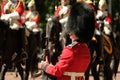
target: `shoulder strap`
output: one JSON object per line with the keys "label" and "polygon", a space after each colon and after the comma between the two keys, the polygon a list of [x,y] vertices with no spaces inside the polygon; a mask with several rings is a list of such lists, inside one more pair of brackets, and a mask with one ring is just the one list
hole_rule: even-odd
{"label": "shoulder strap", "polygon": [[73,41],[72,43],[68,45],[68,47],[73,48],[78,42],[77,41]]}

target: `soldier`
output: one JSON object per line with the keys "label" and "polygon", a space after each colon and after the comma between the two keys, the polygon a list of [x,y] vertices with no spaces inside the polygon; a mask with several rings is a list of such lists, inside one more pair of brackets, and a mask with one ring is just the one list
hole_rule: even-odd
{"label": "soldier", "polygon": [[[112,18],[109,12],[108,12],[106,0],[100,0],[98,6],[98,8],[96,16],[96,23],[95,36],[98,42],[98,45],[101,45],[98,47],[102,46],[101,39],[101,35],[104,36],[100,33],[104,33],[104,35],[107,35],[113,42],[112,28],[111,29],[112,22]],[[99,49],[102,49],[100,48],[98,49],[98,53],[99,54],[103,53],[99,51],[102,51],[100,50]]]}
{"label": "soldier", "polygon": [[111,16],[107,9],[107,5],[106,0],[100,0],[98,5],[98,9],[99,9],[97,12],[96,18],[97,20],[98,25],[97,25],[99,28],[102,22],[104,25],[103,30],[106,35],[110,35],[112,30],[111,28],[112,20]]}
{"label": "soldier", "polygon": [[3,4],[2,11],[1,19],[4,20],[9,20],[10,22],[10,28],[14,30],[19,30],[17,29],[22,28],[22,23],[21,18],[20,18],[24,10],[23,2],[20,0],[7,0],[9,1],[5,4]]}
{"label": "soldier", "polygon": [[29,10],[27,11],[23,17],[26,27],[30,30],[34,32],[39,32],[39,29],[38,24],[40,20],[40,16],[38,12],[38,11],[35,10],[35,4],[34,0],[31,0],[28,4],[28,6],[27,6]]}
{"label": "soldier", "polygon": [[69,0],[60,0],[60,4],[56,10],[55,12],[55,16],[59,18],[59,22],[64,26],[68,18],[68,17],[70,10]]}
{"label": "soldier", "polygon": [[[98,60],[99,66],[100,71],[101,73],[103,70],[104,78],[107,80],[112,80],[112,70],[109,64],[110,64],[112,57],[112,55],[111,56],[107,56],[111,54],[112,54],[114,49],[115,45],[115,44],[112,32],[112,26],[111,28],[112,22],[112,18],[109,12],[108,11],[107,4],[106,0],[100,0],[98,4],[98,8],[96,16],[96,23],[95,36],[97,40],[96,52],[97,54],[96,60]],[[99,77],[98,73],[100,73],[98,72],[94,74],[97,74],[96,78],[95,76],[96,80],[100,80],[98,79]],[[108,50],[107,50],[103,47],[107,46],[104,44],[108,44],[107,45]],[[107,36],[107,39],[105,39],[104,38],[104,36]],[[107,55],[104,54],[107,53]],[[97,64],[96,67],[97,69]],[[104,40],[103,42],[103,38]],[[93,71],[95,72],[97,71]]]}
{"label": "soldier", "polygon": [[65,47],[62,52],[61,56],[59,57],[59,61],[54,65],[48,63],[47,60],[42,62],[38,64],[38,67],[43,70],[48,74],[50,75],[57,76],[57,80],[84,80],[84,74],[90,62],[90,52],[88,47],[86,43],[88,43],[91,39],[94,33],[95,23],[94,11],[85,3],[83,2],[78,2],[80,3],[76,3],[72,6],[70,14],[68,18],[68,20],[64,33],[69,34],[69,36],[72,41],[72,43]]}

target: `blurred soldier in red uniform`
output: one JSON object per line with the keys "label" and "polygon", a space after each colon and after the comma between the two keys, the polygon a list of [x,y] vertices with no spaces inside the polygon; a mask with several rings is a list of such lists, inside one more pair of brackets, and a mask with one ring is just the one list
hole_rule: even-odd
{"label": "blurred soldier in red uniform", "polygon": [[22,25],[22,23],[21,18],[20,18],[24,10],[23,2],[20,0],[8,0],[8,1],[5,5],[3,2],[2,8],[2,12],[1,19],[4,20],[10,20],[10,24],[11,22],[10,27],[11,29],[18,30]]}
{"label": "blurred soldier in red uniform", "polygon": [[101,21],[104,25],[103,30],[106,35],[110,35],[110,34],[112,30],[111,28],[112,20],[111,16],[107,9],[107,5],[106,0],[100,0],[99,3],[98,7],[99,9],[97,12],[96,18],[98,21],[97,20],[98,26],[98,28],[101,24]]}
{"label": "blurred soldier in red uniform", "polygon": [[28,6],[27,6],[29,10],[24,13],[23,17],[25,24],[28,29],[33,31],[34,32],[39,32],[39,29],[38,24],[40,20],[40,16],[38,12],[38,11],[35,10],[35,5],[34,0],[31,0],[28,4]]}
{"label": "blurred soldier in red uniform", "polygon": [[55,16],[59,18],[59,22],[64,26],[68,18],[68,16],[70,12],[70,8],[69,1],[71,0],[60,0],[60,4],[57,8],[55,12]]}
{"label": "blurred soldier in red uniform", "polygon": [[[67,34],[69,34],[70,38],[72,41],[72,43],[65,47],[62,52],[61,56],[59,57],[59,61],[54,65],[47,63],[47,60],[42,62],[38,64],[38,67],[43,70],[48,74],[50,75],[57,76],[57,80],[84,80],[84,74],[90,62],[90,52],[88,47],[86,43],[88,43],[91,39],[94,33],[95,23],[94,11],[84,2],[81,2],[74,4],[71,9],[70,15],[69,15],[67,24],[64,32]],[[43,77],[44,79],[44,74]]]}
{"label": "blurred soldier in red uniform", "polygon": [[[98,4],[98,8],[96,16],[96,23],[95,36],[97,40],[97,45],[96,49],[97,55],[96,59],[100,61],[98,62],[102,64],[98,64],[101,66],[99,67],[103,67],[104,71],[103,74],[104,72],[104,76],[106,80],[112,80],[112,70],[110,66],[110,64],[112,56],[111,54],[112,54],[114,49],[113,48],[115,47],[113,35],[112,30],[111,24],[112,26],[112,18],[109,12],[108,11],[107,4],[106,0],[100,0]],[[110,43],[106,45],[108,46],[109,44],[108,50],[107,50],[102,46],[105,44],[108,43]],[[104,41],[103,43],[103,36],[107,36],[107,40],[109,41]],[[109,55],[104,55],[104,59],[103,56],[103,55],[105,52]],[[99,76],[95,77],[98,78],[99,78]],[[100,72],[95,73],[97,74]],[[104,49],[104,51],[101,50]],[[96,67],[97,69],[97,64]],[[100,79],[95,79],[98,80]],[[104,64],[103,62],[104,60]],[[101,72],[101,68],[100,69]],[[105,57],[106,56],[108,57]]]}

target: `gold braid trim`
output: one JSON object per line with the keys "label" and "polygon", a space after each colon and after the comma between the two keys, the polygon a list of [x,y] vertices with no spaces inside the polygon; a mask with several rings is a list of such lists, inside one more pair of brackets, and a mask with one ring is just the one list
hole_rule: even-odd
{"label": "gold braid trim", "polygon": [[21,1],[19,0],[18,3],[18,4],[14,10],[16,10],[19,6]]}
{"label": "gold braid trim", "polygon": [[14,9],[12,6],[11,4],[10,6],[10,10],[9,8],[10,12],[11,12],[15,11],[19,6],[21,1],[19,0],[17,5]]}
{"label": "gold braid trim", "polygon": [[107,47],[104,43],[104,47],[105,51],[109,54],[112,54],[112,50],[113,50],[111,41],[110,41],[109,37],[108,37],[104,35],[103,38],[104,36],[104,42],[108,43],[109,45],[109,47]]}

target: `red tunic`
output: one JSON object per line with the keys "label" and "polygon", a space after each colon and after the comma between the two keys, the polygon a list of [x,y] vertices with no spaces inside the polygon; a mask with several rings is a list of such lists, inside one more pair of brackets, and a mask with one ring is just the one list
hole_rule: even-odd
{"label": "red tunic", "polygon": [[60,11],[63,9],[61,5],[59,5],[56,10],[55,12],[55,16],[61,18],[64,16],[65,16],[65,17],[69,15],[71,8],[71,6],[70,5],[66,5],[66,8],[68,8],[67,13],[63,14],[64,15],[59,15]]}
{"label": "red tunic", "polygon": [[[22,1],[18,1],[18,2],[15,8],[11,9],[13,11],[10,11],[11,13],[15,11],[18,12],[19,15],[21,16],[23,14],[24,10],[24,6]],[[2,11],[1,9],[2,13],[1,11],[2,14],[6,14],[4,10],[5,1],[2,5]],[[21,19],[18,19],[18,24],[20,24],[21,26],[22,22]]]}
{"label": "red tunic", "polygon": [[107,16],[105,19],[105,21],[109,23],[111,26],[112,22],[112,18],[109,12]]}
{"label": "red tunic", "polygon": [[[112,23],[112,18],[110,14],[111,13],[107,13],[107,15],[104,20],[107,22],[109,22],[107,23],[111,25]],[[96,27],[99,27],[99,23],[96,23]]]}
{"label": "red tunic", "polygon": [[[40,21],[40,16],[38,12],[36,11],[31,11],[33,12],[29,11],[25,11],[22,16],[23,16],[23,23],[25,23],[27,21],[31,21],[36,23],[37,25]],[[32,14],[28,17],[30,18],[26,18],[26,17],[30,12]],[[38,26],[34,26],[34,28],[38,28],[40,26],[36,25]]]}
{"label": "red tunic", "polygon": [[6,3],[6,0],[3,0],[2,4],[1,5],[1,15],[4,14],[5,14],[4,7]]}
{"label": "red tunic", "polygon": [[[30,20],[35,22],[38,23],[39,23],[40,19],[40,16],[38,12],[37,11],[33,11],[31,15],[32,16],[34,17],[30,18]],[[26,15],[27,17],[27,14],[31,13],[31,11],[28,11],[24,12],[23,16],[24,18],[25,23],[27,20]]]}
{"label": "red tunic", "polygon": [[46,71],[46,73],[53,75],[58,77],[57,80],[71,80],[70,78],[72,77],[63,75],[65,71],[66,72],[83,72],[83,74],[86,70],[90,62],[90,52],[86,44],[84,43],[82,43],[78,42],[77,44],[72,47],[68,46],[64,48],[58,62],[55,66],[51,65],[47,66]]}
{"label": "red tunic", "polygon": [[61,8],[61,6],[58,6],[57,10],[55,12],[55,16],[58,17],[59,16],[59,12]]}
{"label": "red tunic", "polygon": [[[19,1],[17,6],[16,7],[14,11],[19,12],[17,13],[21,16],[23,14],[24,10],[24,6],[22,1]],[[22,22],[21,19],[18,19],[18,24],[20,24],[21,26]]]}

